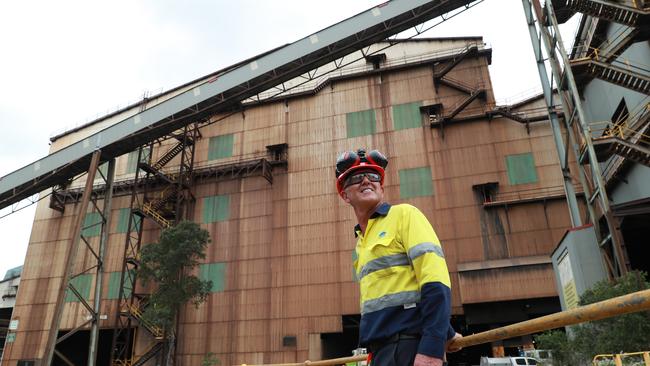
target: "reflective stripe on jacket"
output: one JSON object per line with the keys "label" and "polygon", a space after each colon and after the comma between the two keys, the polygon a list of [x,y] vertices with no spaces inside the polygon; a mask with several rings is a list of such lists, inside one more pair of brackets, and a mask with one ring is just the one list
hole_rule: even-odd
{"label": "reflective stripe on jacket", "polygon": [[365,233],[361,233],[359,226],[355,228],[357,239],[354,258],[355,276],[360,285],[362,317],[360,331],[360,341],[363,346],[389,337],[397,333],[422,334],[422,338],[418,352],[437,357],[442,357],[446,340],[452,337],[455,333],[449,324],[451,302],[450,297],[450,279],[443,252],[436,234],[425,216],[414,206],[403,204],[392,206],[383,202],[368,221]]}

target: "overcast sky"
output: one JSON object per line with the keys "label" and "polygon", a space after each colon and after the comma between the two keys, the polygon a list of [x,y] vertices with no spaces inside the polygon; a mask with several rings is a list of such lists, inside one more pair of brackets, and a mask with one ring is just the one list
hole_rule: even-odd
{"label": "overcast sky", "polygon": [[[383,2],[363,0],[250,0],[176,1],[166,0],[134,1],[0,1],[0,126],[3,132],[0,147],[0,177],[47,155],[50,135],[94,119],[140,99],[145,92],[152,94],[171,88],[272,48],[292,42]],[[486,43],[493,48],[491,75],[497,99],[515,98],[541,88],[520,0],[487,0],[425,33],[424,37],[463,36],[483,36]],[[0,220],[0,281],[7,269],[23,264],[34,213],[33,206]],[[567,43],[572,40],[576,24],[574,20],[563,32]]]}

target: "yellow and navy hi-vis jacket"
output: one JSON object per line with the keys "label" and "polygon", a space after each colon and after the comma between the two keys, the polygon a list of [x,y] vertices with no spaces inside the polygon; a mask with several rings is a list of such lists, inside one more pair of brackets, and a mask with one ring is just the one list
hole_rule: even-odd
{"label": "yellow and navy hi-vis jacket", "polygon": [[355,276],[360,285],[361,305],[360,344],[364,346],[390,337],[398,333],[422,335],[417,353],[440,358],[444,355],[445,342],[456,334],[450,324],[451,298],[449,273],[438,238],[426,217],[414,206],[403,204],[392,206],[383,202],[370,217],[365,232],[361,232],[359,225],[355,227],[357,243],[353,257],[354,261]]}

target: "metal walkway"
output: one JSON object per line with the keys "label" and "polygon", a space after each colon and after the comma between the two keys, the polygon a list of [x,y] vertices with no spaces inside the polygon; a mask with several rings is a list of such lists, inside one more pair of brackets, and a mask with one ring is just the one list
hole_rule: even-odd
{"label": "metal walkway", "polygon": [[190,123],[198,122],[212,115],[238,107],[240,101],[367,46],[414,26],[474,2],[469,0],[393,0],[356,15],[293,43],[267,53],[258,57],[225,69],[214,77],[172,98],[142,111],[50,155],[0,178],[0,209],[60,183],[87,170],[92,152],[97,149],[102,149],[102,162],[131,151],[152,140],[168,134]]}

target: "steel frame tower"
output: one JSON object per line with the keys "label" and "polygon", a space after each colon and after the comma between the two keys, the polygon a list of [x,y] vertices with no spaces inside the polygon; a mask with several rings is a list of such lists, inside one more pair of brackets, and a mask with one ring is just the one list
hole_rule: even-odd
{"label": "steel frame tower", "polygon": [[[53,315],[44,357],[47,365],[51,364],[55,355],[66,363],[71,364],[66,355],[56,349],[56,345],[75,334],[80,330],[90,325],[90,337],[88,349],[88,365],[95,365],[96,352],[99,335],[99,327],[103,272],[103,265],[105,249],[108,238],[108,229],[110,225],[112,190],[115,168],[115,159],[111,159],[108,163],[107,174],[99,170],[101,150],[97,149],[92,155],[90,166],[86,175],[85,187],[82,194],[79,207],[75,217],[72,244],[67,251],[64,277],[61,280],[58,292],[55,310]],[[62,336],[58,335],[66,298],[70,295],[74,296],[90,314],[88,320],[80,324]],[[76,277],[95,271],[95,282],[92,307],[86,300],[74,283]],[[86,249],[91,253],[94,264],[75,273],[74,269],[80,242],[84,243]],[[98,196],[93,190],[94,183],[97,171],[106,188],[102,206],[99,203]],[[88,222],[86,213],[91,202],[94,211],[99,212],[100,218],[98,222]],[[89,239],[88,231],[98,226],[100,227],[99,241]],[[58,210],[63,211],[64,205]]]}
{"label": "steel frame tower", "polygon": [[[538,0],[522,0],[525,14],[538,67],[551,122],[553,126],[556,143],[565,180],[565,188],[574,225],[581,224],[574,191],[571,183],[571,175],[568,168],[568,151],[571,150],[578,160],[578,175],[585,193],[589,223],[594,225],[600,249],[610,277],[617,277],[626,273],[629,269],[629,262],[626,257],[619,221],[612,212],[597,154],[594,148],[593,138],[582,105],[572,69],[560,34],[558,21],[554,11],[552,2],[547,0],[543,7]],[[557,117],[554,112],[555,106],[552,89],[554,79],[565,116],[564,121],[568,139],[561,139],[557,130]],[[550,81],[548,80],[543,56],[541,50],[542,41],[544,46],[552,72]]]}
{"label": "steel frame tower", "polygon": [[[199,123],[195,123],[170,136],[178,142],[158,158],[156,162],[152,163],[153,142],[138,149],[137,164],[134,181],[131,188],[129,219],[125,244],[119,292],[119,301],[113,334],[111,359],[112,365],[123,366],[141,365],[165,349],[166,341],[173,337],[173,331],[169,334],[165,334],[164,330],[148,322],[141,317],[147,304],[148,294],[137,291],[137,272],[139,265],[139,254],[142,243],[142,233],[145,219],[151,220],[163,229],[167,228],[181,220],[189,218],[193,199],[190,190],[192,186],[195,144],[199,136]],[[153,336],[154,340],[140,357],[134,358],[136,337],[133,330],[143,329]],[[181,156],[176,173],[163,168],[177,156]]]}

